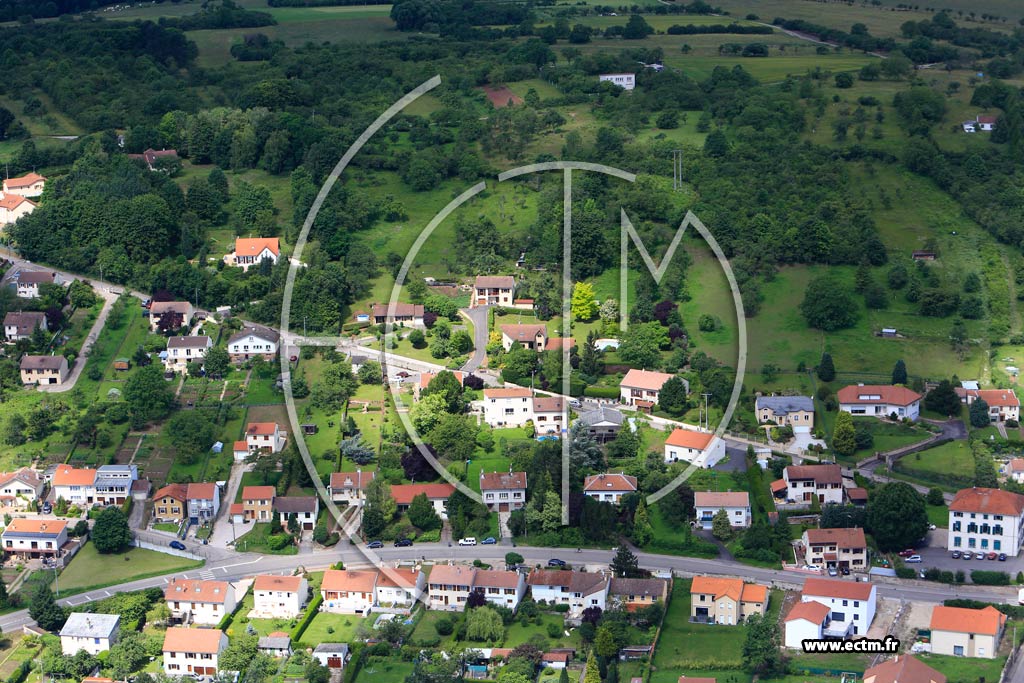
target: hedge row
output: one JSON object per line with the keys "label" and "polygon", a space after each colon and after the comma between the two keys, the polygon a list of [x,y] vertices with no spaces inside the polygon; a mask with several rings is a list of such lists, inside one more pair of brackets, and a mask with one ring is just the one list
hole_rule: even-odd
{"label": "hedge row", "polygon": [[617,387],[591,386],[587,386],[582,393],[586,396],[596,398],[618,398],[620,395],[620,389]]}
{"label": "hedge row", "polygon": [[26,679],[32,668],[34,660],[26,660],[21,662],[17,669],[12,672],[6,680],[6,683],[23,683]]}
{"label": "hedge row", "polygon": [[292,631],[291,636],[292,643],[298,643],[307,628],[318,612],[323,599],[323,594],[318,590],[314,597],[310,602],[302,619],[295,627]]}

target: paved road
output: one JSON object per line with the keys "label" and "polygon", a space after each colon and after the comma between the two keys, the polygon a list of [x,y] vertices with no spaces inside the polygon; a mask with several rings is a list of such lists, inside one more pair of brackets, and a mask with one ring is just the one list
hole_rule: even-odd
{"label": "paved road", "polygon": [[[259,574],[291,574],[300,566],[307,570],[322,569],[340,560],[350,567],[369,566],[368,560],[353,546],[345,545],[303,556],[267,556],[250,553],[213,554],[205,567],[177,574],[178,578],[212,578],[231,581]],[[790,572],[753,567],[722,559],[702,559],[637,553],[641,567],[653,570],[670,570],[683,575],[710,575],[741,576],[749,580],[795,589],[801,588],[804,577]],[[892,580],[892,583],[877,583],[879,596],[936,603],[955,597],[997,602],[1016,602],[1016,589],[968,585],[955,587],[923,582]],[[407,548],[387,547],[377,552],[383,562],[388,563],[425,557],[441,562],[451,560],[469,562],[476,558],[500,566],[509,547],[493,546],[462,547],[439,544],[426,544]],[[527,564],[544,564],[553,556],[578,566],[586,564],[594,568],[608,565],[614,553],[604,550],[583,550],[580,554],[570,549],[519,547],[514,550],[524,556]],[[165,576],[136,581],[59,600],[63,605],[78,605],[106,597],[114,593],[165,585],[171,576]],[[32,622],[26,609],[0,617],[0,629],[8,633]],[[188,543],[189,548],[210,553],[209,546],[199,549]]]}
{"label": "paved road", "polygon": [[472,322],[474,330],[474,350],[472,356],[461,369],[466,372],[473,372],[481,366],[486,357],[486,347],[489,339],[488,320],[489,307],[481,306],[459,310],[460,313]]}
{"label": "paved road", "polygon": [[82,346],[67,379],[63,383],[56,385],[39,385],[36,390],[51,393],[63,393],[73,389],[82,373],[95,344],[105,324],[114,303],[118,299],[118,294],[108,288],[100,287],[97,292],[104,300],[103,306],[87,336],[83,342]]}

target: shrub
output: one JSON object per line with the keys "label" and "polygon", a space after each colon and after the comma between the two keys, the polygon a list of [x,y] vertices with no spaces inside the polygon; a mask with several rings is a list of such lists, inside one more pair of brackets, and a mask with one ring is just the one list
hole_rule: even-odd
{"label": "shrub", "polygon": [[916,572],[913,568],[907,567],[899,567],[895,570],[898,578],[907,579],[912,579],[916,577]]}
{"label": "shrub", "polygon": [[566,604],[557,604],[553,606],[553,611],[557,613],[568,613],[570,605]]}
{"label": "shrub", "polygon": [[584,396],[595,398],[617,398],[620,394],[620,389],[617,387],[591,386],[587,386],[583,393]]}
{"label": "shrub", "polygon": [[562,635],[562,628],[556,623],[549,623],[547,626],[547,636],[553,639],[558,638]]}
{"label": "shrub", "polygon": [[293,643],[297,643],[311,622],[317,614],[323,598],[321,593],[317,591],[307,607],[302,619],[291,632],[291,639]]}
{"label": "shrub", "polygon": [[981,585],[986,585],[1005,586],[1010,585],[1010,577],[1008,573],[999,571],[983,570],[971,570],[971,579],[974,584]]}
{"label": "shrub", "polygon": [[434,627],[439,636],[446,636],[451,635],[454,631],[454,622],[448,617],[442,617],[436,621]]}

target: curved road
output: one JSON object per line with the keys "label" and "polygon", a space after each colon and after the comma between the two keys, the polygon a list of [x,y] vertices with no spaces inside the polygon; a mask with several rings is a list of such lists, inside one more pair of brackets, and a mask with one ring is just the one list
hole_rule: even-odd
{"label": "curved road", "polygon": [[[323,569],[340,560],[352,567],[371,565],[355,546],[345,546],[311,554],[295,556],[260,555],[253,553],[217,554],[204,567],[180,573],[139,580],[58,600],[61,605],[79,605],[118,593],[165,585],[171,577],[214,579],[231,581],[260,574],[292,574],[298,566],[308,570]],[[655,570],[672,570],[678,574],[740,576],[746,579],[782,587],[801,588],[804,576],[791,572],[753,567],[728,560],[668,556],[638,552],[640,567]],[[913,581],[902,581],[898,583],[876,583],[880,597],[939,603],[953,596],[993,602],[1011,602],[1016,599],[1016,589],[967,585],[957,587]],[[453,560],[469,562],[477,558],[496,565],[503,565],[505,553],[513,549],[508,546],[449,547],[444,544],[425,544],[408,548],[386,547],[378,552],[382,560],[389,563],[426,557],[438,562]],[[550,558],[560,558],[572,564],[609,565],[613,551],[587,549],[578,553],[572,549],[517,547],[513,551],[520,553],[528,565],[545,564]],[[0,629],[8,633],[32,622],[26,609],[0,617]]]}

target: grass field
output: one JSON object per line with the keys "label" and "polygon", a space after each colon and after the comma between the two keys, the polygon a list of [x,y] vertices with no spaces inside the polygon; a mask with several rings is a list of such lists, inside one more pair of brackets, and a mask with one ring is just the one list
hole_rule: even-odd
{"label": "grass field", "polygon": [[966,441],[952,441],[930,449],[904,457],[900,461],[900,469],[907,474],[916,478],[929,481],[935,475],[947,476],[955,475],[964,477],[967,482],[973,477],[974,467],[974,458]]}
{"label": "grass field", "polygon": [[195,561],[155,551],[138,548],[132,548],[124,552],[115,554],[99,554],[92,543],[87,543],[72,560],[68,567],[60,573],[58,582],[61,595],[83,592],[90,589],[126,583],[137,579],[184,571],[202,566],[203,561]]}

